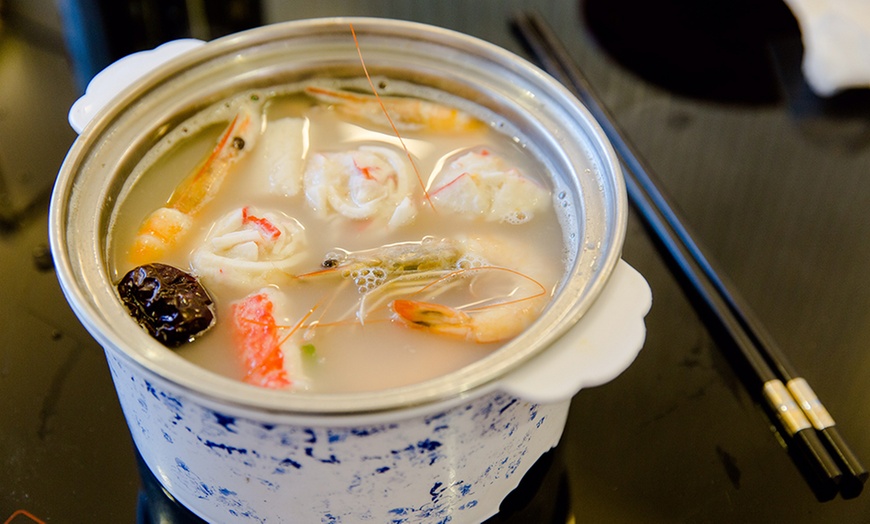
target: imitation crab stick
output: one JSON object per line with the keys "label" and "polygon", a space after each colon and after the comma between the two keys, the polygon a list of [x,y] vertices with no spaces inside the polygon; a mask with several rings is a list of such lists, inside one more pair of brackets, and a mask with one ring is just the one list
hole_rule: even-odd
{"label": "imitation crab stick", "polygon": [[234,342],[242,358],[245,368],[244,381],[250,384],[268,388],[280,389],[304,385],[306,379],[302,373],[301,351],[293,347],[287,341],[296,329],[291,326],[280,325],[276,320],[276,310],[280,309],[280,298],[276,292],[270,288],[266,288],[250,295],[232,305],[233,333]]}

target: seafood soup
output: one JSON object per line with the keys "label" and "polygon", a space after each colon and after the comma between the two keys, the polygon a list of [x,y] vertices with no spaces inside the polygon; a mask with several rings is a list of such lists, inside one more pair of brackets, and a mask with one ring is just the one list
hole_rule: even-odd
{"label": "seafood soup", "polygon": [[566,269],[564,231],[545,165],[517,131],[482,109],[429,88],[381,77],[334,80],[325,79],[243,93],[203,110],[168,133],[137,165],[112,219],[110,249],[119,296],[142,327],[184,357],[211,371],[261,387],[329,393],[379,390],[416,383],[450,373],[492,353],[534,321],[547,304]]}

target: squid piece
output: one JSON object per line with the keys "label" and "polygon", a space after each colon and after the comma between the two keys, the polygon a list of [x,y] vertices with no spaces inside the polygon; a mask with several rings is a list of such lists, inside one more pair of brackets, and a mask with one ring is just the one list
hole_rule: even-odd
{"label": "squid piece", "polygon": [[437,209],[453,213],[472,219],[481,218],[487,221],[505,222],[511,224],[522,224],[532,219],[536,213],[546,208],[549,204],[549,193],[545,188],[510,165],[500,156],[493,153],[486,149],[471,150],[451,162],[434,178],[430,195]]}
{"label": "squid piece", "polygon": [[385,218],[390,228],[396,228],[413,222],[418,209],[412,199],[414,176],[405,159],[400,153],[385,147],[363,146],[355,150],[342,152],[315,153],[309,160],[303,178],[303,186],[309,204],[322,215],[337,214],[352,220],[360,221]]}
{"label": "squid piece", "polygon": [[298,221],[282,213],[245,207],[230,212],[215,223],[204,243],[192,253],[191,264],[197,275],[205,281],[240,288],[260,287],[272,283],[278,283],[290,276],[305,255],[307,240],[304,228]]}
{"label": "squid piece", "polygon": [[246,171],[253,178],[252,183],[267,188],[270,193],[290,197],[297,195],[301,190],[304,161],[308,146],[308,120],[303,118],[293,118],[288,117],[269,121],[259,141],[257,154],[251,158],[250,167]]}

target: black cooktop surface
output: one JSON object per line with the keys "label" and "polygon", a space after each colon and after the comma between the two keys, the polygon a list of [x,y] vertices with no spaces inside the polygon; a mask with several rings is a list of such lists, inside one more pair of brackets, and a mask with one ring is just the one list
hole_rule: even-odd
{"label": "black cooktop surface", "polygon": [[[579,3],[551,0],[306,2],[107,2],[6,0],[0,4],[0,315],[3,341],[0,358],[0,521],[13,524],[37,522],[196,522],[196,518],[165,495],[149,471],[141,466],[114,393],[102,350],[80,325],[61,295],[47,247],[47,196],[64,155],[76,137],[66,121],[66,113],[93,74],[114,58],[179,37],[215,38],[237,30],[285,20],[341,15],[390,17],[424,22],[466,32],[528,57],[509,23],[518,9],[535,8],[558,34],[641,154],[656,171],[696,235],[836,418],[840,431],[860,458],[870,462],[870,350],[870,288],[866,269],[870,251],[870,90],[855,90],[822,100],[807,89],[800,71],[802,47],[797,24],[783,4],[772,0],[708,4],[688,1],[589,0]],[[870,498],[820,495],[805,478],[749,386],[745,371],[685,291],[632,207],[623,257],[649,280],[654,296],[645,347],[630,368],[610,383],[581,391],[574,399],[560,446],[543,456],[493,522],[793,522],[870,522]]]}

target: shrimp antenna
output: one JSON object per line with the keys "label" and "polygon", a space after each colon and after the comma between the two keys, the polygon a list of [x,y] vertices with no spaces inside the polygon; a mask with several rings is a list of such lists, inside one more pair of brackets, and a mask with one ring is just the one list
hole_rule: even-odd
{"label": "shrimp antenna", "polygon": [[433,287],[461,275],[486,271],[492,271],[503,272],[517,276],[531,283],[538,288],[537,292],[518,298],[492,304],[475,306],[467,309],[467,311],[480,311],[535,299],[546,294],[546,289],[544,285],[534,278],[519,271],[510,268],[499,266],[482,266],[478,267],[461,268],[451,272],[424,286],[413,294],[418,294],[426,292]]}
{"label": "shrimp antenna", "polygon": [[331,304],[335,297],[332,297],[328,302],[326,296],[323,296],[303,315],[295,325],[291,326],[281,326],[288,331],[275,346],[279,348],[286,342],[301,328],[309,329],[313,327],[317,327],[323,325],[316,319],[310,322],[306,323],[308,320],[317,310],[322,308],[321,313],[321,317]]}
{"label": "shrimp antenna", "polygon": [[401,144],[408,159],[411,164],[420,185],[423,191],[425,199],[434,212],[435,208],[431,199],[429,193],[410,152],[392,119],[375,86],[367,69],[355,31],[352,23],[349,23],[350,28],[363,71],[371,89],[378,102],[392,129]]}
{"label": "shrimp antenna", "polygon": [[283,337],[280,340],[276,345],[277,348],[279,348],[297,332],[305,323],[318,308],[321,303],[317,303],[308,310],[303,316],[294,326],[290,327],[289,332]]}

